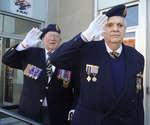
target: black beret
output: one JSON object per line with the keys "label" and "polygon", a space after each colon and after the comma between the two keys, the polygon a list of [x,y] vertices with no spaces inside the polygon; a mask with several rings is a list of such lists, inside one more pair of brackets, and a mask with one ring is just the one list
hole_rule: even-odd
{"label": "black beret", "polygon": [[50,24],[45,28],[41,29],[42,33],[40,37],[41,40],[45,35],[47,32],[51,31],[58,32],[60,35],[61,31],[58,25],[56,24]]}
{"label": "black beret", "polygon": [[115,6],[106,12],[103,14],[105,14],[109,17],[116,16],[126,17],[127,11],[127,10],[126,6],[122,4],[123,5],[119,5]]}

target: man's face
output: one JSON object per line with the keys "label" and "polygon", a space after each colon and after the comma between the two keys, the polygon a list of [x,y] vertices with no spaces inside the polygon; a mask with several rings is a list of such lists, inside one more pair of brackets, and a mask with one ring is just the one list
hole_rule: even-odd
{"label": "man's face", "polygon": [[109,44],[118,44],[118,43],[120,44],[123,40],[125,33],[126,28],[125,25],[125,19],[123,17],[117,16],[113,16],[109,18],[108,17],[108,21],[105,27],[105,31],[104,36],[105,41]]}
{"label": "man's face", "polygon": [[60,34],[56,32],[50,31],[46,33],[42,40],[46,49],[51,52],[55,51],[56,47],[57,49],[61,40],[60,35]]}

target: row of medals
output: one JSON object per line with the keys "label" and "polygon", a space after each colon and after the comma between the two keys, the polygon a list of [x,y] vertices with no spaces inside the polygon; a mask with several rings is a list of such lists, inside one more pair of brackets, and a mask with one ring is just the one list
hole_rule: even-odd
{"label": "row of medals", "polygon": [[68,71],[63,69],[59,69],[58,74],[58,79],[61,79],[63,82],[63,86],[64,88],[68,88],[71,77],[71,71]]}
{"label": "row of medals", "polygon": [[[97,80],[96,75],[98,74],[99,66],[93,65],[91,65],[87,64],[86,67],[86,73],[88,74],[87,78],[86,78],[89,83],[91,80],[91,78],[93,82],[96,82]],[[92,76],[93,76],[93,77],[92,78]]]}

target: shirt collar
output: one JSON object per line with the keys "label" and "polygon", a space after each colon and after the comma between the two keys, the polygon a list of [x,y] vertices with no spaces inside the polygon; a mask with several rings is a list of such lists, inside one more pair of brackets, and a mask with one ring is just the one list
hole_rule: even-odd
{"label": "shirt collar", "polygon": [[[48,52],[49,52],[45,47],[45,55],[47,61],[48,56]],[[52,54],[54,52],[53,50]]]}
{"label": "shirt collar", "polygon": [[48,51],[45,47],[45,56],[47,61],[48,56],[47,52],[48,54]]}
{"label": "shirt collar", "polygon": [[[106,49],[108,53],[113,52],[113,50],[111,50],[106,42],[105,43]],[[122,44],[120,44],[120,47],[116,50],[114,51],[116,52],[120,54],[121,54],[122,50]]]}

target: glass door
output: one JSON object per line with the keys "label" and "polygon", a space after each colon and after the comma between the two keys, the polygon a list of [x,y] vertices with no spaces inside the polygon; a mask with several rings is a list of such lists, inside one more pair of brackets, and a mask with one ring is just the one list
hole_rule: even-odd
{"label": "glass door", "polygon": [[[15,69],[12,68],[6,65],[1,63],[1,79],[2,85],[1,90],[2,88],[3,93],[1,93],[2,98],[1,103],[4,105],[12,105],[19,104],[19,101],[20,97],[23,84],[23,75],[22,71]],[[2,46],[1,45],[2,54],[0,55],[3,55],[9,48],[13,46],[17,43],[19,43],[20,40],[17,40],[8,38],[4,38],[1,40]],[[1,57],[2,59],[2,56]]]}

